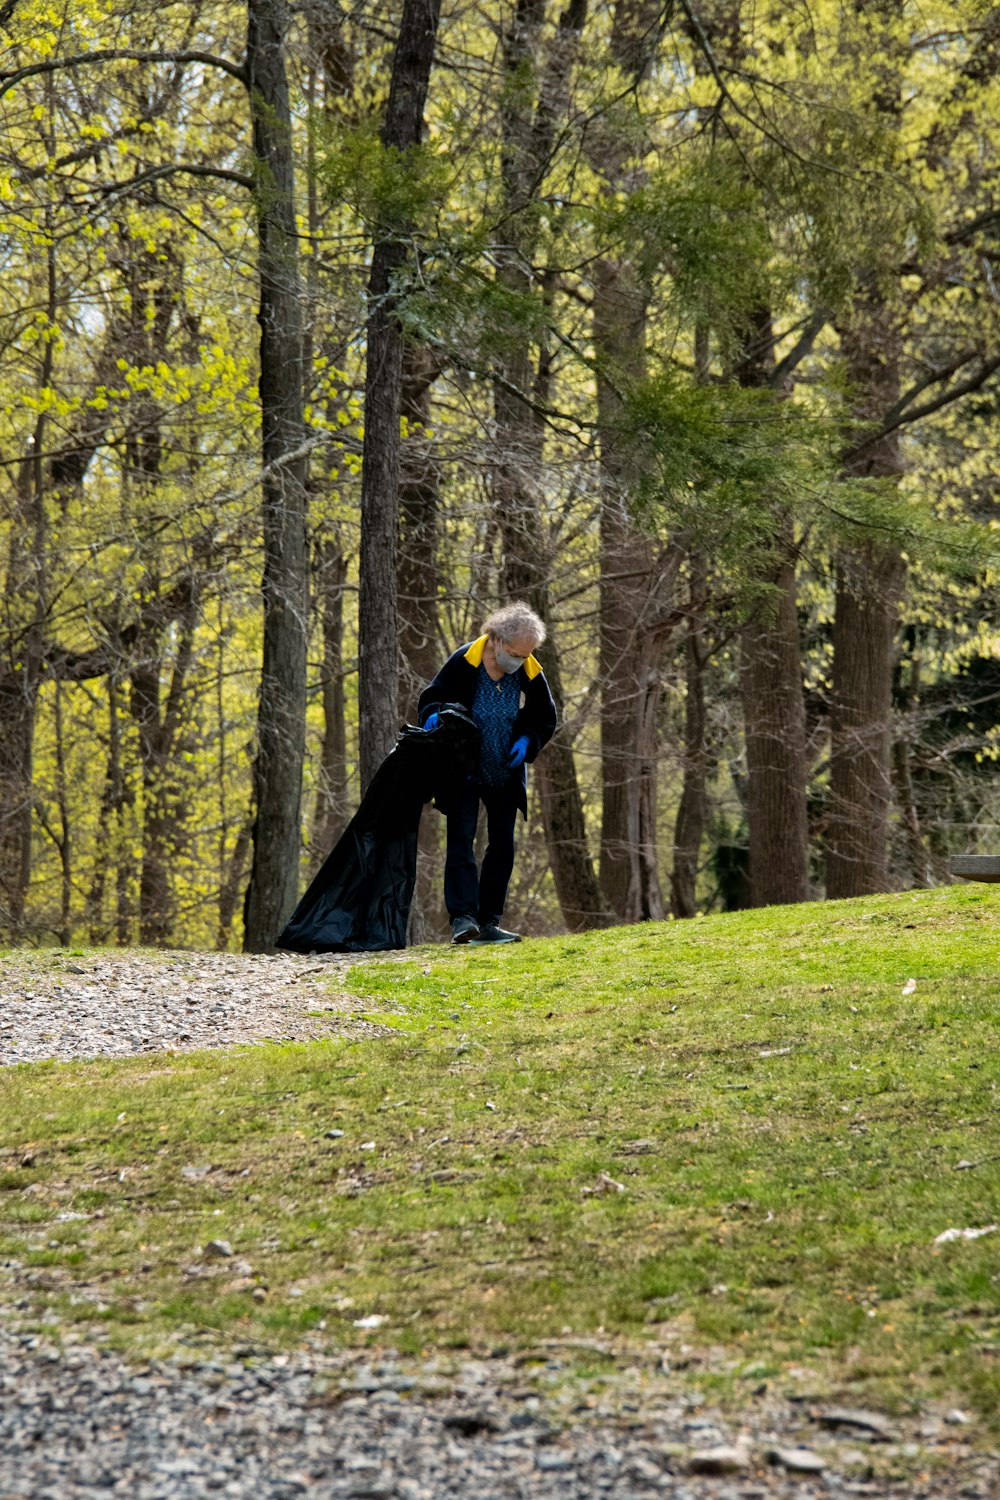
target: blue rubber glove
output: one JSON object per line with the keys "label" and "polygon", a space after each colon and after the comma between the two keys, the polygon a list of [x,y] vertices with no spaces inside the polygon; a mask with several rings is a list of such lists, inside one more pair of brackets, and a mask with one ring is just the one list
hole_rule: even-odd
{"label": "blue rubber glove", "polygon": [[512,744],[508,765],[509,769],[515,770],[521,767],[524,763],[529,746],[528,736],[521,736]]}
{"label": "blue rubber glove", "polygon": [[440,715],[435,711],[428,715],[422,727],[424,731],[432,731],[437,728],[440,722]]}

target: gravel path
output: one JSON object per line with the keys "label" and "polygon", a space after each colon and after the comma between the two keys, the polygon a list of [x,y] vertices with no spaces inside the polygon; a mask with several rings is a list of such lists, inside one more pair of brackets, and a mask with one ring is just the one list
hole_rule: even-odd
{"label": "gravel path", "polygon": [[[525,1370],[504,1359],[465,1364],[456,1372],[430,1362],[415,1368],[392,1362],[373,1365],[307,1348],[289,1357],[264,1356],[184,1365],[169,1361],[129,1367],[107,1351],[72,1344],[63,1350],[0,1330],[0,1497],[4,1500],[69,1500],[100,1494],[125,1494],[132,1500],[191,1500],[219,1496],[240,1500],[284,1500],[309,1495],[367,1500],[637,1500],[661,1495],[681,1500],[816,1500],[820,1497],[876,1495],[921,1500],[958,1496],[996,1500],[1000,1473],[995,1459],[951,1450],[948,1476],[907,1463],[911,1478],[872,1480],[874,1453],[856,1439],[825,1438],[806,1410],[779,1403],[761,1407],[757,1420],[733,1431],[714,1413],[646,1383],[642,1402],[622,1402],[621,1393],[572,1408],[582,1393],[558,1396],[558,1361],[527,1385]],[[777,1466],[769,1455],[805,1442],[822,1472],[793,1472]]]}
{"label": "gravel path", "polygon": [[[662,1494],[677,1500],[777,1500],[866,1495],[905,1500],[999,1500],[1000,1454],[976,1451],[961,1413],[932,1413],[888,1433],[822,1425],[818,1408],[762,1393],[738,1427],[703,1408],[671,1377],[628,1369],[585,1401],[554,1358],[537,1378],[504,1357],[454,1368],[443,1362],[366,1364],[366,1357],[305,1344],[292,1357],[245,1349],[241,1357],[128,1364],[99,1345],[54,1343],[16,1329],[17,1304],[0,1309],[0,1500],[67,1500],[118,1493],[132,1500],[289,1500],[297,1495],[377,1500],[637,1500]],[[110,951],[95,958],[40,951],[0,961],[0,1064],[184,1050],[338,1034],[377,1035],[383,1028],[360,1018],[367,1004],[328,985],[363,957],[325,959]],[[10,1274],[0,1263],[0,1289]]]}
{"label": "gravel path", "polygon": [[330,980],[367,958],[353,955],[309,959],[290,955],[265,956],[164,951],[106,950],[97,958],[67,956],[64,952],[43,950],[0,958],[0,1065],[47,1059],[122,1057],[144,1052],[224,1047],[267,1040],[302,1040],[335,1034],[376,1035],[382,1028],[359,1017],[370,1005],[361,999],[331,989]]}

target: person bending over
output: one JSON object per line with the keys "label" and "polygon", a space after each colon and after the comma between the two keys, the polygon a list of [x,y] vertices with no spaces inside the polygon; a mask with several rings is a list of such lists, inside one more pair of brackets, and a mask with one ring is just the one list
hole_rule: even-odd
{"label": "person bending over", "polygon": [[[436,729],[444,704],[462,703],[480,729],[480,758],[477,774],[438,795],[437,804],[448,818],[444,890],[454,943],[520,941],[519,935],[500,927],[513,865],[517,810],[527,817],[527,764],[533,762],[556,729],[556,709],[542,668],[533,653],[545,640],[545,627],[539,616],[524,603],[512,603],[494,611],[484,623],[481,635],[452,654],[419,698],[418,722],[424,730]],[[481,870],[477,870],[474,848],[480,801],[486,807],[488,843]]]}

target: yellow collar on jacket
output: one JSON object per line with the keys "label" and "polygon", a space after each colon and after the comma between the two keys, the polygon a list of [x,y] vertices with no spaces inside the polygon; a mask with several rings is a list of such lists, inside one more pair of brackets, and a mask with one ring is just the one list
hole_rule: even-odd
{"label": "yellow collar on jacket", "polygon": [[[464,659],[477,668],[482,664],[483,654],[488,638],[488,634],[484,634],[471,643],[464,655]],[[542,666],[533,655],[529,655],[524,662],[524,669],[530,681],[542,673]]]}

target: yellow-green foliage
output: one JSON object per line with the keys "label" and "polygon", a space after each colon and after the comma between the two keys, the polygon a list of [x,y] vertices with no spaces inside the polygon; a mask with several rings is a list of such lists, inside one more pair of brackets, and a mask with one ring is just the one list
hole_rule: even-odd
{"label": "yellow-green foliage", "polygon": [[[797,517],[807,682],[828,685],[832,552],[856,531],[913,528],[905,621],[934,636],[926,655],[932,677],[995,651],[993,547],[964,522],[996,528],[994,410],[956,405],[906,429],[902,485],[834,493],[830,481],[848,418],[861,425],[839,347],[861,288],[881,298],[898,344],[904,388],[929,380],[910,411],[948,386],[941,373],[964,352],[985,356],[1000,344],[1000,309],[981,235],[962,232],[993,204],[1000,88],[991,72],[990,13],[971,7],[738,6],[739,36],[712,31],[710,56],[679,17],[632,86],[609,2],[591,6],[582,35],[566,37],[551,6],[529,60],[505,80],[494,19],[466,6],[445,6],[424,144],[402,160],[379,143],[390,47],[377,28],[349,21],[321,46],[297,12],[289,41],[307,337],[312,541],[338,544],[348,559],[344,653],[349,763],[354,758],[355,591],[368,245],[375,225],[405,230],[412,270],[396,289],[406,334],[436,363],[429,430],[403,435],[438,467],[441,655],[472,634],[503,583],[491,508],[493,363],[524,346],[544,445],[523,476],[546,562],[574,749],[592,833],[599,823],[599,744],[594,683],[601,473],[595,430],[598,373],[648,410],[665,389],[657,437],[689,543],[711,551],[717,596],[737,597],[728,561],[766,543],[770,509],[778,497]],[[102,52],[204,53],[238,63],[244,49],[245,7],[228,2],[161,7],[88,0],[24,0],[6,21],[0,101],[0,425],[4,659],[16,675],[23,632],[39,623],[52,655],[84,657],[128,637],[117,678],[101,671],[41,689],[34,759],[36,826],[29,926],[42,940],[67,929],[134,936],[153,811],[165,809],[172,898],[164,935],[183,944],[217,940],[219,896],[248,817],[261,640],[257,287],[247,97],[239,80],[210,64],[95,57]],[[712,389],[728,376],[743,322],[761,300],[772,308],[780,359],[818,307],[828,319],[787,393],[787,431],[809,433],[771,485],[778,461],[717,423],[695,458],[676,440],[680,413],[712,402],[693,392],[696,330],[708,330]],[[644,280],[650,388],[633,393],[621,368],[596,369],[590,308],[601,264]],[[166,764],[143,772],[132,678],[136,662],[153,663],[165,719],[174,681],[181,687]],[[524,202],[505,202],[502,121],[517,115],[545,135],[547,108],[553,125]],[[322,731],[320,611],[314,615],[304,838],[311,820]],[[558,920],[541,859],[526,858],[514,907],[541,927]],[[715,731],[721,760],[739,758],[725,631],[720,630]],[[670,745],[664,763],[661,840],[668,845],[683,766]],[[49,455],[85,457],[82,483],[45,479]],[[664,691],[664,723],[682,722],[679,659]],[[122,784],[109,782],[114,696]],[[735,798],[716,787],[719,816],[738,816]],[[521,258],[521,290],[495,272]],[[661,511],[651,549],[671,541]],[[193,579],[189,617],[175,602]],[[182,164],[230,174],[185,176]]]}

